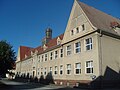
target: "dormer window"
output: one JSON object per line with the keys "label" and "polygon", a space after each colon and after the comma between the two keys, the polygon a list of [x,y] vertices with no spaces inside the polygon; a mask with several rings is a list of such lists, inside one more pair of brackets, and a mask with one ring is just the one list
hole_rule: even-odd
{"label": "dormer window", "polygon": [[58,36],[57,41],[57,45],[60,45],[61,44],[61,40]]}
{"label": "dormer window", "polygon": [[71,36],[74,35],[74,31],[72,29],[71,32]]}

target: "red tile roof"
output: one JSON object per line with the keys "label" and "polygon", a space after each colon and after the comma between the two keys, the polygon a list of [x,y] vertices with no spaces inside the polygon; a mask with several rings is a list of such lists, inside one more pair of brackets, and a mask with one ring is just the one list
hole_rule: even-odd
{"label": "red tile roof", "polygon": [[[34,53],[37,49],[38,53],[42,53],[44,51],[43,46],[39,46],[35,48],[28,47],[24,46],[20,46],[20,60],[24,60],[25,58],[25,54],[28,58],[29,57],[31,56],[31,51]],[[61,35],[55,38],[51,39],[46,45],[47,47],[46,51],[47,50],[54,47],[55,46],[57,46],[57,38],[59,37],[62,41],[64,34],[61,34]]]}

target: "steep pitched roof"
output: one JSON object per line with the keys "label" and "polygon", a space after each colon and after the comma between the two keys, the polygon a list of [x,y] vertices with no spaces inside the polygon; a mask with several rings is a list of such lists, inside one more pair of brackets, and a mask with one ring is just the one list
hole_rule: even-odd
{"label": "steep pitched roof", "polygon": [[115,34],[119,34],[113,30],[110,26],[111,21],[112,22],[116,22],[120,24],[120,20],[109,15],[105,13],[94,8],[83,3],[78,1],[79,4],[82,9],[85,13],[88,18],[93,25],[94,26],[99,29],[109,32]]}
{"label": "steep pitched roof", "polygon": [[[44,52],[43,46],[39,46],[35,48],[28,47],[24,46],[20,46],[20,60],[24,60],[25,59],[25,55],[27,55],[27,57],[30,57],[31,55],[31,51],[34,53],[37,49],[38,53],[40,53]],[[55,38],[52,39],[46,44],[47,48],[46,50],[48,50],[55,47],[56,45],[57,47],[57,38],[59,37],[62,41],[64,34],[61,34],[61,35]]]}
{"label": "steep pitched roof", "polygon": [[25,55],[30,56],[30,50],[34,49],[33,48],[24,46],[20,46],[20,60],[23,60],[25,57]]}

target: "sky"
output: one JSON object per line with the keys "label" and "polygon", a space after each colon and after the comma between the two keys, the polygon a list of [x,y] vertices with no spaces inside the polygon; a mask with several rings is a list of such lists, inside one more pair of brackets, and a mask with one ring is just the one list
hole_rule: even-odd
{"label": "sky", "polygon": [[[17,53],[19,46],[27,46],[35,48],[36,47],[41,45],[41,41],[45,36],[45,32],[46,28],[50,27],[53,31],[53,37],[55,37],[63,33],[64,33],[69,17],[72,7],[74,0],[0,0],[0,40],[7,40],[13,47],[13,48],[16,52]],[[115,17],[120,18],[120,0],[80,0],[80,1],[89,5],[106,13]]]}

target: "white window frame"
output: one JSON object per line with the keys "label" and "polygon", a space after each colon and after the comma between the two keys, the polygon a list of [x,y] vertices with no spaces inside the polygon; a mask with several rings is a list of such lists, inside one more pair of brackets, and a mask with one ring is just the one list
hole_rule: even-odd
{"label": "white window frame", "polygon": [[74,32],[73,28],[70,32],[70,36],[73,36],[74,34]]}
{"label": "white window frame", "polygon": [[[58,57],[58,51],[57,49],[54,53],[54,59],[57,59]],[[57,53],[56,54],[56,52],[57,52]]]}
{"label": "white window frame", "polygon": [[[71,65],[72,64],[67,64],[67,75],[71,75],[71,67],[72,69]],[[69,65],[71,66],[68,66]],[[69,73],[68,74],[68,72],[69,72]]]}
{"label": "white window frame", "polygon": [[44,75],[47,75],[47,68],[45,66],[44,71]]}
{"label": "white window frame", "polygon": [[59,67],[55,66],[54,75],[57,75],[58,73],[58,68]]}
{"label": "white window frame", "polygon": [[[81,63],[79,62],[80,63],[75,63],[75,73],[76,75],[80,75],[81,73]],[[79,73],[76,73],[77,68],[79,71]],[[77,64],[80,64],[80,67],[77,67]]]}
{"label": "white window frame", "polygon": [[[60,58],[63,58],[63,53],[64,53],[63,49],[60,49]],[[61,51],[62,51],[62,52],[61,53]]]}
{"label": "white window frame", "polygon": [[52,67],[50,67],[50,72],[52,75]]}
{"label": "white window frame", "polygon": [[76,34],[80,33],[80,28],[78,27],[76,27]]}
{"label": "white window frame", "polygon": [[[86,66],[85,71],[86,75],[87,74],[93,74],[94,70],[93,65],[93,61],[91,59],[90,61],[86,61],[85,66]],[[87,70],[90,69],[90,72],[88,73]],[[87,64],[88,64],[88,65],[87,66]]]}
{"label": "white window frame", "polygon": [[53,60],[53,52],[50,52],[50,60]]}
{"label": "white window frame", "polygon": [[[68,56],[72,54],[72,46],[70,45],[69,44],[66,48],[66,55]],[[67,48],[70,46],[70,49]]]}
{"label": "white window frame", "polygon": [[[63,65],[60,65],[60,75],[64,75],[63,74]],[[62,71],[62,74],[61,73]]]}
{"label": "white window frame", "polygon": [[45,57],[45,61],[47,61],[48,55],[46,52]]}
{"label": "white window frame", "polygon": [[[90,38],[85,39],[85,41],[86,51],[92,50],[93,48],[93,38],[90,37]],[[88,39],[88,44],[87,42]],[[89,50],[88,48],[89,46]]]}
{"label": "white window frame", "polygon": [[44,60],[44,55],[42,55],[41,62],[45,61]]}
{"label": "white window frame", "polygon": [[[80,53],[81,51],[81,42],[79,42],[81,41],[77,42],[74,44],[75,50],[75,53]],[[79,43],[79,46],[77,48],[76,45],[78,43]],[[79,52],[76,52],[78,50],[79,48]]]}
{"label": "white window frame", "polygon": [[85,29],[85,24],[82,24],[81,27],[82,27],[82,31],[86,30]]}

